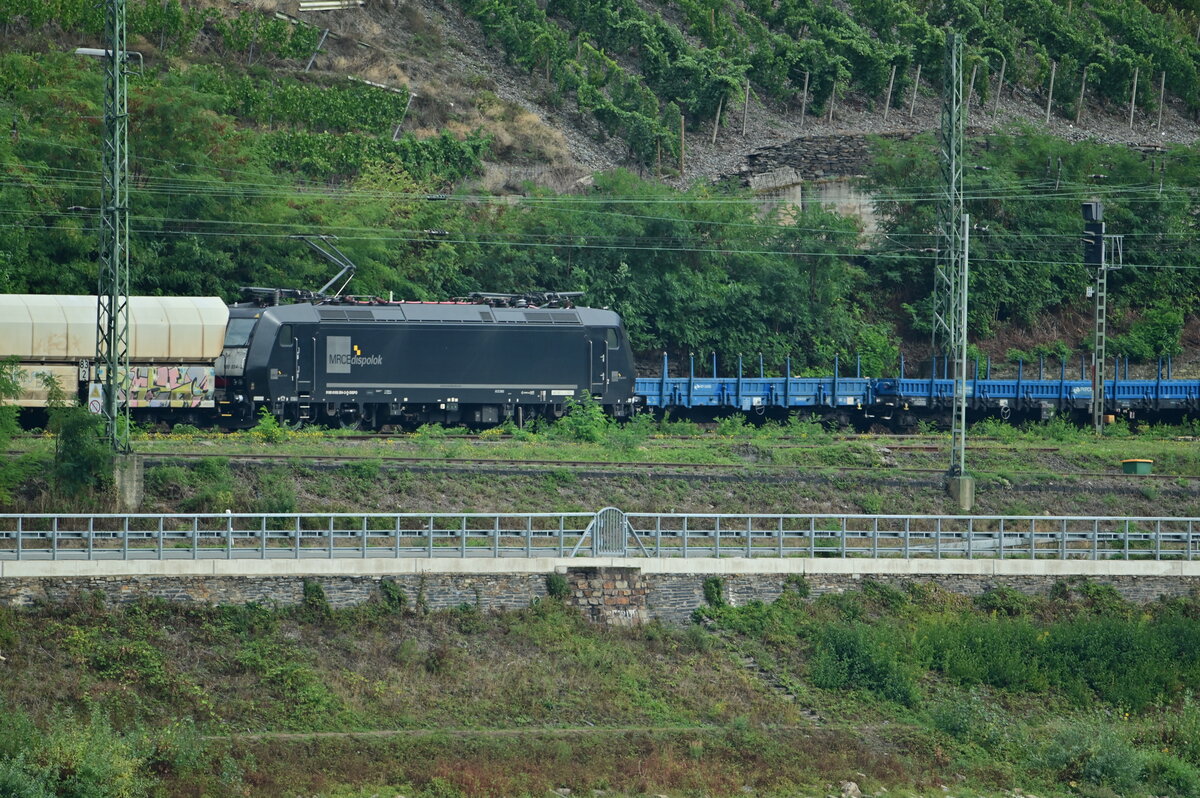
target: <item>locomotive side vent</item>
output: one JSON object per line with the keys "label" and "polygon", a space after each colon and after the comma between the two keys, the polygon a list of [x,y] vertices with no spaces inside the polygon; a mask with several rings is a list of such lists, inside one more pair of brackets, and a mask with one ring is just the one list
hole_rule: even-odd
{"label": "locomotive side vent", "polygon": [[540,323],[548,323],[552,322],[552,314],[545,311],[525,311],[525,318],[527,322]]}
{"label": "locomotive side vent", "polygon": [[345,318],[349,320],[368,321],[373,321],[375,318],[374,312],[370,310],[345,310]]}
{"label": "locomotive side vent", "polygon": [[551,318],[554,323],[571,323],[576,324],[580,323],[580,318],[578,313],[567,311],[552,311],[550,314]]}
{"label": "locomotive side vent", "polygon": [[489,311],[481,310],[479,314],[481,322],[493,322],[494,318],[493,314]]}
{"label": "locomotive side vent", "polygon": [[347,320],[347,311],[343,310],[325,309],[323,308],[319,310],[319,316],[321,320]]}

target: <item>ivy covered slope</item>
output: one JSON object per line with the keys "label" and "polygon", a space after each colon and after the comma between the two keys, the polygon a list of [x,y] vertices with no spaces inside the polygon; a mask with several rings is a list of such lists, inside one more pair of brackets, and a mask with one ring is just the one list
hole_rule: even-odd
{"label": "ivy covered slope", "polygon": [[[893,103],[901,102],[919,64],[928,76],[939,76],[946,29],[956,29],[966,40],[965,69],[976,76],[975,88],[984,98],[1002,68],[1006,85],[1038,90],[1047,84],[1053,62],[1060,86],[1079,86],[1085,72],[1092,94],[1106,102],[1128,103],[1140,73],[1137,103],[1147,109],[1157,104],[1157,93],[1148,90],[1150,76],[1166,75],[1166,89],[1193,110],[1200,106],[1200,40],[1195,36],[1199,20],[1194,3],[1129,0],[952,0],[850,0],[842,4],[807,0],[533,0],[457,0],[512,60],[553,80],[563,98],[575,98],[580,109],[592,113],[606,131],[627,141],[632,155],[648,165],[677,152],[680,113],[694,124],[710,121],[726,103],[740,99],[746,80],[762,98],[794,102],[808,89],[807,109],[820,114],[832,96],[854,92],[883,103],[894,66]],[[1061,91],[1060,111],[1072,114],[1079,95]]]}

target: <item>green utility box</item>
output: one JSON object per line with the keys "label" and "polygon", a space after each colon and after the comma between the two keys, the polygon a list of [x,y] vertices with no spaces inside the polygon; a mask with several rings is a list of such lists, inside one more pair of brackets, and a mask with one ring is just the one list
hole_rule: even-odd
{"label": "green utility box", "polygon": [[1122,461],[1123,474],[1148,475],[1152,473],[1152,468],[1153,460],[1147,459],[1127,459]]}

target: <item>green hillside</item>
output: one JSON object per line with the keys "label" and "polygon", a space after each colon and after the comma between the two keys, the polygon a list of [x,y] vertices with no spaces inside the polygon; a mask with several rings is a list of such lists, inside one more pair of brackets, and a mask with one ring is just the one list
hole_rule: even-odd
{"label": "green hillside", "polygon": [[[718,108],[739,103],[747,77],[754,95],[769,103],[792,100],[809,72],[809,113],[820,113],[833,91],[881,102],[892,63],[898,66],[895,99],[904,95],[913,64],[937,75],[946,24],[965,32],[978,97],[1003,59],[1006,85],[1032,91],[1042,83],[1050,58],[1067,86],[1087,63],[1093,102],[1126,103],[1135,68],[1144,76],[1167,72],[1167,94],[1192,109],[1200,105],[1193,7],[1111,0],[1062,5],[1043,2],[929,4],[856,0],[850,4],[686,2],[662,4],[461,0],[462,23],[481,21],[480,41],[456,47],[498,47],[534,81],[548,82],[547,108],[574,108],[596,120],[592,135],[620,139],[645,176],[619,170],[597,174],[588,189],[563,195],[530,187],[521,198],[495,197],[480,187],[485,163],[503,158],[536,163],[544,149],[513,150],[511,131],[519,109],[484,88],[462,87],[472,110],[411,133],[403,124],[411,97],[402,84],[389,91],[328,67],[304,72],[320,29],[244,6],[130,0],[130,38],[145,56],[145,70],[130,78],[133,284],[139,293],[237,296],[239,285],[318,286],[332,271],[291,236],[330,233],[359,266],[353,292],[429,300],[480,290],[586,290],[589,302],[622,311],[640,352],[763,354],[772,370],[791,354],[795,368],[827,371],[835,354],[862,353],[868,374],[894,369],[902,337],[920,349],[927,321],[938,174],[933,138],[877,142],[869,188],[878,200],[882,231],[869,234],[817,205],[766,204],[730,181],[676,189],[646,173],[645,164],[672,164],[679,114],[707,130]],[[1125,269],[1113,277],[1115,351],[1143,361],[1178,352],[1200,276],[1191,244],[1199,163],[1192,147],[1174,144],[1150,155],[1117,145],[1071,144],[1029,129],[1012,129],[971,138],[968,207],[974,222],[972,328],[984,352],[1004,358],[1006,334],[1050,315],[1086,317],[1078,203],[1092,195],[1105,199],[1111,231],[1126,234]],[[100,15],[93,2],[21,0],[0,8],[0,119],[13,121],[0,142],[4,223],[0,225],[0,275],[11,292],[92,292],[96,269],[101,65],[66,54],[76,43],[97,43]],[[1037,340],[1041,353],[1064,354],[1078,346],[1078,335]],[[435,63],[453,60],[452,43],[427,36]],[[415,54],[376,50],[373,63],[410,64]],[[408,24],[412,6],[370,18]],[[1139,103],[1149,110],[1158,95],[1139,92]]]}
{"label": "green hillside", "polygon": [[421,596],[387,580],[365,605],[333,611],[319,583],[307,582],[301,607],[180,606],[154,600],[107,607],[101,594],[29,609],[0,608],[0,643],[7,657],[0,678],[0,793],[9,796],[306,796],[454,798],[561,795],[816,796],[846,794],[845,781],[874,796],[1074,796],[1082,798],[1200,797],[1200,712],[1190,691],[1200,671],[1196,597],[1134,607],[1103,584],[1064,580],[1040,600],[1003,587],[971,600],[916,581],[903,588],[864,579],[860,590],[810,597],[810,585],[799,576],[774,603],[724,607],[719,577],[705,585],[712,602],[682,629],[652,624],[633,630],[598,629],[553,597],[524,609],[486,613],[473,604],[431,612]]}

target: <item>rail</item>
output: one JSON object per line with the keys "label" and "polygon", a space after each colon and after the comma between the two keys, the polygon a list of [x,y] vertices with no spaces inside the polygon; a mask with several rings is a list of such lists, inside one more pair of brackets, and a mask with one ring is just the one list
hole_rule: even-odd
{"label": "rail", "polygon": [[611,507],[595,512],[535,513],[267,514],[0,514],[0,560],[108,560],[376,558],[648,557],[652,558],[877,557],[964,559],[1111,559],[1194,560],[1200,552],[1200,518],[798,514],[626,513]]}

